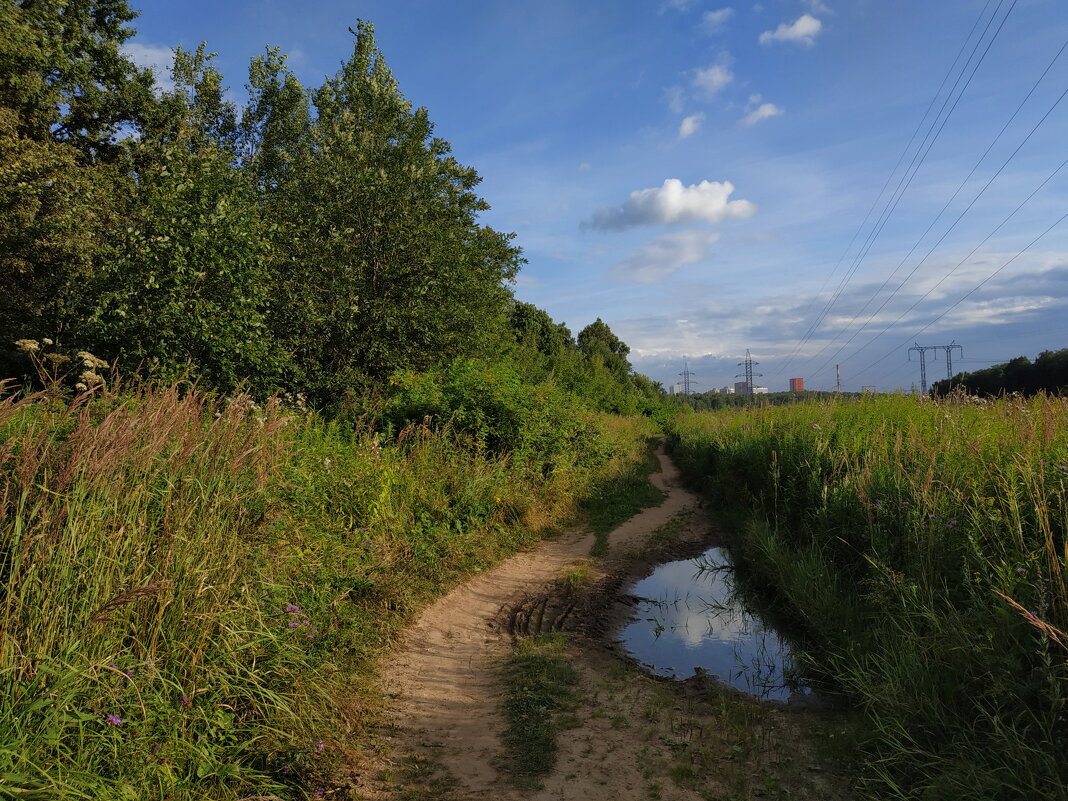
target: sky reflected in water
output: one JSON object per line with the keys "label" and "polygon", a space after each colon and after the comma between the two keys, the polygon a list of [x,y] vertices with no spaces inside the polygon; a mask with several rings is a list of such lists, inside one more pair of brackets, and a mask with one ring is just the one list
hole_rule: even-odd
{"label": "sky reflected in water", "polygon": [[783,700],[805,689],[787,686],[783,670],[790,671],[789,648],[775,630],[766,626],[760,618],[747,610],[733,591],[729,557],[723,548],[711,548],[698,558],[661,564],[650,576],[631,585],[625,592],[642,599],[633,612],[636,619],[624,626],[618,636],[629,654],[657,675],[685,679],[694,675],[698,667],[730,686],[761,698]]}

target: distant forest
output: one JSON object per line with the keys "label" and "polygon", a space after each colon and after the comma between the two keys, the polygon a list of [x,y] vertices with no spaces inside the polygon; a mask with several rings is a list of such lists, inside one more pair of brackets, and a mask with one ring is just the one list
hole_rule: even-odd
{"label": "distant forest", "polygon": [[1016,392],[1026,395],[1032,395],[1042,391],[1055,394],[1062,394],[1068,391],[1068,348],[1054,351],[1043,351],[1033,362],[1024,356],[978,371],[960,373],[952,378],[936,382],[931,390],[934,395],[943,396],[958,388],[974,395],[992,396]]}
{"label": "distant forest", "polygon": [[206,47],[176,51],[169,82],[158,82],[121,50],[136,15],[123,0],[0,3],[0,369],[0,376],[91,391],[113,373],[165,382],[188,380],[205,389],[229,392],[238,386],[259,396],[280,392],[322,409],[338,409],[389,386],[413,387],[413,374],[428,375],[439,390],[481,370],[530,385],[544,383],[589,407],[610,412],[648,412],[659,404],[660,387],[631,370],[626,347],[600,319],[575,336],[541,310],[516,300],[509,288],[525,260],[512,235],[478,222],[488,205],[475,191],[481,179],[475,170],[457,162],[424,110],[406,101],[376,44],[372,24],[358,22],[351,57],[317,88],[303,87],[278,49],[268,48],[248,66],[247,97],[235,104]]}

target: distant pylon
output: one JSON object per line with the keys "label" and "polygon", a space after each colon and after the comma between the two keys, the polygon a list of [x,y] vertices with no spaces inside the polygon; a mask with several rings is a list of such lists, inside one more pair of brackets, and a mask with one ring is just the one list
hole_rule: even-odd
{"label": "distant pylon", "polygon": [[684,395],[690,395],[692,385],[697,382],[691,382],[691,376],[695,375],[688,369],[688,361],[684,361],[684,370],[679,374],[682,378],[682,387]]}
{"label": "distant pylon", "polygon": [[921,383],[921,390],[925,395],[928,390],[926,372],[926,364],[925,355],[927,351],[933,351],[937,355],[937,350],[945,350],[947,359],[947,378],[952,378],[952,350],[959,350],[962,356],[962,346],[958,345],[954,342],[947,345],[937,345],[919,346],[918,343],[909,348],[909,359],[911,362],[911,353],[915,351],[919,352]]}
{"label": "distant pylon", "polygon": [[753,377],[762,377],[762,374],[753,372],[753,366],[760,363],[752,360],[749,349],[747,348],[744,362],[738,364],[739,368],[744,365],[745,371],[743,374],[737,374],[736,377],[742,377],[744,374],[746,390],[746,394],[753,394],[753,390],[754,386],[753,381]]}

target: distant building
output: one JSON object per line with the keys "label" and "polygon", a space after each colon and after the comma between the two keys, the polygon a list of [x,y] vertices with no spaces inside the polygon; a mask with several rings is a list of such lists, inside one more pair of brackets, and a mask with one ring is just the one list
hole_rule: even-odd
{"label": "distant building", "polygon": [[754,386],[752,392],[754,394],[768,394],[770,388],[761,386]]}
{"label": "distant building", "polygon": [[789,392],[804,392],[803,378],[800,377],[796,378],[789,378]]}
{"label": "distant building", "polygon": [[677,395],[682,394],[682,388],[680,383],[676,383],[671,385],[668,392],[672,395]]}
{"label": "distant building", "polygon": [[750,394],[750,389],[748,384],[745,380],[740,382],[735,382],[734,386],[734,390],[735,394]]}
{"label": "distant building", "polygon": [[727,385],[721,388],[720,391],[723,394],[735,394],[735,387]]}

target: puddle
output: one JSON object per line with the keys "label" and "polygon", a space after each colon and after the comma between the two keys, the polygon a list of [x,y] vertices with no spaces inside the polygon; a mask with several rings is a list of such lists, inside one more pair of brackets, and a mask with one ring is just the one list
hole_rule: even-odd
{"label": "puddle", "polygon": [[796,695],[807,694],[809,690],[790,679],[791,665],[789,647],[777,632],[744,607],[732,588],[732,571],[726,549],[711,548],[698,558],[661,564],[650,576],[627,587],[623,592],[640,599],[633,612],[633,619],[620,630],[618,637],[628,653],[650,671],[661,676],[685,679],[702,670],[710,676],[737,689],[763,699],[785,701]]}

